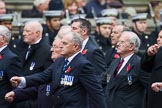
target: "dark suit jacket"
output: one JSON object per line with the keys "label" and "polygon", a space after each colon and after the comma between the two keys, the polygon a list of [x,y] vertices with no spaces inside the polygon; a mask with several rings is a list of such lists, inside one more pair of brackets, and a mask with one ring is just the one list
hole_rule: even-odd
{"label": "dark suit jacket", "polygon": [[99,35],[96,31],[94,35],[96,41],[98,44],[100,49],[103,51],[103,52],[105,56],[106,51],[110,48],[111,48],[111,42],[110,38],[108,38],[110,39],[106,38],[100,34]]}
{"label": "dark suit jacket", "polygon": [[[47,41],[42,40],[38,43],[31,46],[31,54],[30,52],[29,56],[27,60],[25,60],[26,52],[27,54],[28,45],[21,40],[18,45],[17,49],[15,49],[16,54],[20,57],[22,64],[22,66],[23,70],[21,74],[22,76],[24,75],[28,75],[39,72],[44,71],[49,65],[50,67],[50,63],[51,65],[53,61],[52,62],[51,57],[50,47],[48,43],[45,42]],[[30,69],[31,65],[32,66],[32,62],[34,65],[33,69]]]}
{"label": "dark suit jacket", "polygon": [[[133,55],[129,60],[122,70],[121,70],[119,74],[115,79],[114,77],[114,73],[117,66],[120,61],[120,59],[115,59],[110,66],[108,70],[108,75],[110,75],[110,80],[108,80],[106,91],[106,99],[108,107],[109,108],[142,108],[143,104],[143,103],[145,88],[148,84],[149,79],[148,74],[147,74],[143,71],[141,71],[140,66],[140,60],[138,56],[137,55]],[[132,84],[128,84],[128,76],[131,76],[132,81],[131,79]],[[129,66],[129,70],[128,68]]]}
{"label": "dark suit jacket", "polygon": [[[144,55],[141,61],[141,65],[142,69],[143,69],[148,72],[149,72],[153,73],[151,75],[151,84],[155,82],[162,82],[162,55],[161,57],[162,53],[162,47],[160,47],[158,53],[156,55],[151,57],[146,55],[145,53],[145,57]],[[149,96],[148,104],[149,108],[161,108],[162,104],[161,99],[162,101],[162,92],[157,92],[159,93],[154,92],[150,87]]]}
{"label": "dark suit jacket", "polygon": [[15,98],[14,102],[19,102],[31,99],[37,99],[38,107],[39,108],[53,108],[54,102],[52,96],[52,92],[53,94],[52,89],[53,91],[52,87],[53,83],[51,83],[47,85],[50,85],[50,88],[49,95],[45,95],[47,94],[47,86],[46,84],[44,85],[32,87],[27,88],[23,89],[19,89],[19,88],[13,90],[15,93]]}
{"label": "dark suit jacket", "polygon": [[[141,41],[141,44],[139,49],[137,53],[137,55],[139,55],[141,57],[145,54],[146,50],[150,45],[155,44],[153,41],[152,37],[148,34],[142,33],[144,34],[139,34],[133,30],[131,30],[137,34]],[[155,34],[154,35],[155,37]]]}
{"label": "dark suit jacket", "polygon": [[2,57],[0,60],[0,71],[1,75],[2,75],[1,71],[2,72],[3,70],[3,76],[2,76],[1,76],[0,81],[0,108],[9,108],[11,107],[9,103],[7,103],[4,99],[5,94],[13,89],[12,88],[12,87],[10,83],[10,79],[12,76],[19,75],[21,71],[20,65],[20,61],[18,57],[13,53],[10,51],[8,47],[7,47],[0,52],[0,53]]}
{"label": "dark suit jacket", "polygon": [[[95,74],[94,69],[90,62],[85,59],[87,58],[83,57],[79,52],[79,54],[75,56],[73,60],[71,61],[67,67],[68,69],[70,66],[71,70],[69,73],[64,73],[66,72],[62,71],[64,60],[64,58],[62,57],[58,59],[47,69],[43,72],[35,74],[30,76],[26,76],[26,82],[27,86],[30,86],[37,85],[50,82],[52,80],[54,88],[53,91],[54,91],[55,101],[57,104],[56,103],[56,108],[85,108],[86,102],[86,97],[87,92],[89,95],[91,99],[92,97],[93,106],[94,104],[95,108],[105,108],[106,106],[104,97],[103,90],[101,86],[101,83],[98,76]],[[66,85],[65,86],[60,84],[61,78],[64,75],[73,76],[74,78],[72,86]]]}
{"label": "dark suit jacket", "polygon": [[88,59],[86,60],[89,60],[95,68],[96,71],[98,75],[100,75],[106,72],[106,68],[107,68],[105,61],[105,59],[103,53],[99,48],[98,44],[96,42],[93,37],[90,36],[88,41],[86,45],[85,46],[84,50],[87,50],[86,54],[83,55]]}
{"label": "dark suit jacket", "polygon": [[115,49],[116,48],[111,48],[113,47],[110,48],[106,51],[105,60],[108,68],[110,66],[111,62],[115,59],[117,59],[113,56],[116,54]]}
{"label": "dark suit jacket", "polygon": [[58,32],[58,30],[53,31],[49,29],[50,28],[46,25],[43,25],[43,39],[45,39],[49,44],[51,46],[54,40],[54,39],[56,36]]}
{"label": "dark suit jacket", "polygon": [[[22,69],[21,76],[27,75],[31,75],[32,74],[44,71],[48,66],[54,62],[51,60],[51,56],[50,47],[48,43],[47,44],[45,40],[42,40],[38,43],[31,46],[31,53],[30,53],[28,58],[26,61],[25,58],[28,47],[28,45],[21,40],[17,46],[18,46],[15,50],[16,54],[20,57],[22,66]],[[25,102],[28,104],[24,104],[23,102],[21,103],[16,105],[17,107],[15,108],[19,108],[23,107],[28,108],[28,105],[29,107],[31,103],[31,106],[36,106],[32,104],[34,103],[32,102]],[[32,67],[34,68],[31,68]]]}

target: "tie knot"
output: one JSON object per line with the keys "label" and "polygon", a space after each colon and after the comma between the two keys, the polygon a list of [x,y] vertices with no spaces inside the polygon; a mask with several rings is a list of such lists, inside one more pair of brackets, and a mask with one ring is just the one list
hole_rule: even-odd
{"label": "tie knot", "polygon": [[32,51],[30,50],[32,49],[30,45],[28,48],[28,51]]}
{"label": "tie knot", "polygon": [[64,62],[64,64],[67,64],[69,62],[67,58]]}
{"label": "tie knot", "polygon": [[121,58],[120,63],[123,63],[124,61],[124,59],[122,59]]}
{"label": "tie knot", "polygon": [[69,61],[68,60],[67,58],[64,62],[63,69],[64,72],[67,66]]}

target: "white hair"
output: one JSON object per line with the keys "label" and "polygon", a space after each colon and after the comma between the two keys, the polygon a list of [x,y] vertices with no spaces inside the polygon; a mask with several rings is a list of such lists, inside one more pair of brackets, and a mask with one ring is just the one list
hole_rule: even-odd
{"label": "white hair", "polygon": [[1,35],[6,37],[6,42],[7,40],[8,44],[11,38],[11,32],[10,31],[6,26],[0,25],[0,35]]}
{"label": "white hair", "polygon": [[126,33],[129,34],[130,40],[129,39],[130,43],[131,43],[135,45],[135,49],[133,50],[138,51],[140,46],[141,42],[139,38],[136,33],[135,33],[131,31],[125,31],[122,33]]}
{"label": "white hair", "polygon": [[45,0],[34,0],[34,2],[33,3],[35,7],[36,5],[36,7],[40,5],[41,4],[43,4],[47,1]]}

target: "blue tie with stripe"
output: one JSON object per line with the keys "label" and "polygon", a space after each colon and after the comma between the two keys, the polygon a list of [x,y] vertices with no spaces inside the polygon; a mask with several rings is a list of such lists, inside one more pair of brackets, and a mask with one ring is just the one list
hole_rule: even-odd
{"label": "blue tie with stripe", "polygon": [[67,58],[64,62],[63,69],[64,72],[67,66],[69,61],[68,60]]}

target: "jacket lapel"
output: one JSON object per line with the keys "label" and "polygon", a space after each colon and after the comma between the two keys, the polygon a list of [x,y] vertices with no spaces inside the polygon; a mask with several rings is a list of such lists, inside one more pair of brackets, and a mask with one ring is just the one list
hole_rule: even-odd
{"label": "jacket lapel", "polygon": [[6,51],[7,53],[8,48],[7,47],[3,49],[0,53],[0,54],[2,57],[0,61],[0,65],[1,63],[0,68],[1,69],[3,67],[5,59],[4,61],[5,56],[4,58]]}
{"label": "jacket lapel", "polygon": [[121,84],[119,83],[123,81],[121,80],[126,80],[122,77],[124,76],[127,76],[128,73],[130,73],[130,69],[127,73],[127,69],[128,65],[130,65],[132,70],[134,66],[133,60],[134,62],[134,54],[128,61],[121,71],[118,75],[117,78],[116,77],[112,87],[114,86],[118,87],[117,86]]}
{"label": "jacket lapel", "polygon": [[110,78],[111,76],[109,83],[108,82],[109,86],[108,88],[112,88],[114,85],[114,83],[116,79],[114,76],[114,73],[120,61],[120,57],[118,60],[117,58],[115,62],[112,67],[113,68],[108,69],[112,71],[109,71],[109,75],[111,75]]}
{"label": "jacket lapel", "polygon": [[[58,67],[56,67],[56,70],[54,76],[54,85],[55,83],[54,91],[60,84],[61,79],[62,75],[66,72],[62,70],[64,63],[65,58],[62,58],[59,63]],[[71,67],[71,72],[67,74],[74,74],[72,73],[76,71],[72,71],[73,70],[73,66],[75,66],[80,57],[76,57],[78,56],[82,56],[82,55],[80,52],[79,54],[75,56],[72,60],[67,66],[65,70],[70,66]]]}
{"label": "jacket lapel", "polygon": [[54,80],[53,78],[54,82],[54,89],[55,89],[59,86],[62,72],[62,70],[64,63],[64,59],[66,58],[62,58],[59,63],[59,65],[55,68],[54,73],[55,73],[54,76]]}

